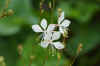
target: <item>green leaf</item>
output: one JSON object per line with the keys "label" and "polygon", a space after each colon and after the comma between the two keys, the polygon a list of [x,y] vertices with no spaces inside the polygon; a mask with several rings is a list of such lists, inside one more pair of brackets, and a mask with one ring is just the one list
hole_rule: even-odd
{"label": "green leaf", "polygon": [[[8,9],[12,9],[14,12],[15,13],[11,16],[10,16],[3,18],[0,19],[0,35],[11,35],[15,34],[20,31],[21,27],[22,26],[26,24],[27,25],[31,25],[35,23],[35,22],[39,22],[38,21],[37,17],[34,16],[33,18],[33,14],[34,10],[32,10],[32,8],[30,4],[30,1],[28,0],[11,0],[9,4],[9,5]],[[5,4],[3,1],[2,4],[4,3]],[[36,14],[35,12],[34,15]]]}
{"label": "green leaf", "polygon": [[[60,1],[60,6],[59,4],[58,8],[62,8],[62,9],[65,13],[67,17],[77,20],[79,23],[88,23],[91,18],[92,17],[94,12],[95,12],[99,9],[100,9],[97,3],[91,3],[93,2],[89,3],[84,1],[79,1],[73,2],[73,0],[69,1],[67,1],[67,3],[62,1],[61,3]],[[65,6],[67,7],[64,7]]]}
{"label": "green leaf", "polygon": [[100,31],[98,31],[100,27],[96,24],[97,25],[88,26],[90,25],[81,25],[77,24],[76,26],[75,23],[73,27],[72,28],[72,32],[73,30],[72,34],[73,32],[72,36],[69,41],[67,45],[67,46],[69,53],[69,54],[74,55],[76,55],[77,50],[80,43],[82,43],[82,45],[83,45],[81,54],[84,54],[88,52],[96,46],[100,40]]}

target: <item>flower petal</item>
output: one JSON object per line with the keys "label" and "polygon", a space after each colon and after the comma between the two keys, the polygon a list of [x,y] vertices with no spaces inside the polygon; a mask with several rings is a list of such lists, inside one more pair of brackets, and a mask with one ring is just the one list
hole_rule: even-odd
{"label": "flower petal", "polygon": [[58,19],[58,24],[60,24],[64,19],[64,12],[62,12],[60,17]]}
{"label": "flower petal", "polygon": [[55,28],[56,27],[55,24],[50,24],[47,29],[47,31],[53,31]]}
{"label": "flower petal", "polygon": [[45,41],[46,40],[51,40],[52,34],[52,32],[45,32],[43,37]]}
{"label": "flower petal", "polygon": [[45,30],[47,27],[47,20],[46,19],[42,19],[41,24],[42,28]]}
{"label": "flower petal", "polygon": [[39,25],[32,25],[32,27],[33,31],[38,32],[43,32],[43,31]]}
{"label": "flower petal", "polygon": [[64,30],[60,25],[59,29],[60,33],[64,34]]}
{"label": "flower petal", "polygon": [[64,47],[64,45],[60,42],[53,42],[53,46],[54,45],[56,49],[63,49]]}
{"label": "flower petal", "polygon": [[53,32],[52,39],[53,40],[58,40],[60,38],[61,34],[60,32]]}
{"label": "flower petal", "polygon": [[50,42],[45,41],[41,41],[41,47],[46,48],[48,47],[49,43]]}
{"label": "flower petal", "polygon": [[66,19],[66,20],[63,21],[61,25],[61,26],[66,27],[68,27],[69,26],[71,22],[70,21]]}

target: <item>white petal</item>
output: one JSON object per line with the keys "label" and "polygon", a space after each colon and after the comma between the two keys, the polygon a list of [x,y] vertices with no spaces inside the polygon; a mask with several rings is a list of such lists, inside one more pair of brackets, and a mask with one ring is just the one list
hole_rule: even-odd
{"label": "white petal", "polygon": [[71,22],[68,20],[64,20],[61,25],[61,26],[66,27],[68,27],[69,26]]}
{"label": "white petal", "polygon": [[56,49],[63,49],[64,47],[64,45],[60,42],[53,42],[53,46],[54,45]]}
{"label": "white petal", "polygon": [[53,31],[55,28],[56,27],[55,24],[50,24],[47,29],[47,31]]}
{"label": "white petal", "polygon": [[41,24],[42,28],[45,29],[47,28],[47,20],[46,19],[42,19]]}
{"label": "white petal", "polygon": [[33,31],[38,32],[42,32],[43,31],[39,25],[32,25],[32,27]]}
{"label": "white petal", "polygon": [[41,41],[41,45],[43,48],[47,48],[49,44],[47,41]]}
{"label": "white petal", "polygon": [[58,19],[58,24],[60,24],[64,19],[64,12],[62,12],[60,17]]}
{"label": "white petal", "polygon": [[52,39],[53,40],[58,40],[60,38],[61,34],[60,32],[53,32]]}
{"label": "white petal", "polygon": [[60,25],[59,30],[62,34],[64,34],[64,30]]}
{"label": "white petal", "polygon": [[46,40],[51,40],[52,34],[52,32],[45,32],[43,37],[45,41]]}

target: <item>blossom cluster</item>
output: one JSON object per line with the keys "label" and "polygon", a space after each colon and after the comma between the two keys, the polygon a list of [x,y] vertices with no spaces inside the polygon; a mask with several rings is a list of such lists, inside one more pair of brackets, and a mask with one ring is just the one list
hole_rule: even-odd
{"label": "blossom cluster", "polygon": [[[52,47],[55,47],[56,49],[63,49],[64,47],[63,43],[59,41],[57,41],[58,39],[60,39],[61,35],[64,35],[66,33],[71,22],[69,20],[64,18],[64,12],[61,13],[61,15],[58,17],[58,24],[49,24],[49,25],[47,24],[47,20],[44,18],[42,20],[40,26],[36,24],[36,25],[32,25],[32,28],[34,32],[41,32],[43,37],[42,37],[42,39],[40,44],[43,48],[47,48],[50,44]],[[55,30],[56,28],[59,28],[59,30]],[[66,35],[65,36],[66,36]],[[55,40],[56,40],[56,41]]]}

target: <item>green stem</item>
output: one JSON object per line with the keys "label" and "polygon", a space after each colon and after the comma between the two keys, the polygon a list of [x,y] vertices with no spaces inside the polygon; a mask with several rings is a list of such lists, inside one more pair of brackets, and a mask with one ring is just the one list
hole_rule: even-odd
{"label": "green stem", "polygon": [[53,23],[54,19],[53,21],[54,17],[53,19],[53,14],[55,6],[55,0],[52,0],[52,4],[51,13],[51,23]]}

